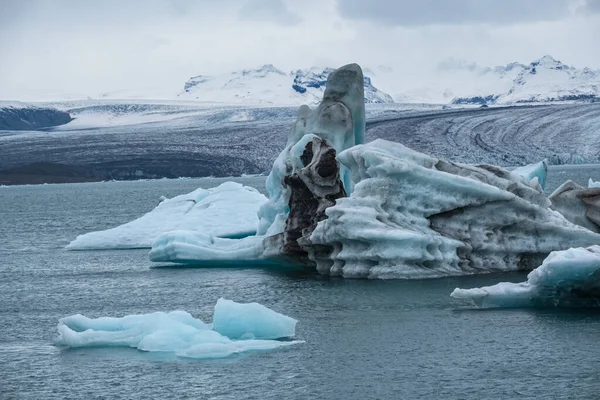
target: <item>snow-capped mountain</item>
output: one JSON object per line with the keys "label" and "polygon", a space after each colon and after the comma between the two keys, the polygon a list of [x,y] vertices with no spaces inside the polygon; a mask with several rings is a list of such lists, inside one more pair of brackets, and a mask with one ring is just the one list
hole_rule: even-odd
{"label": "snow-capped mountain", "polygon": [[600,70],[595,71],[588,68],[578,69],[564,64],[548,55],[525,66],[513,81],[513,85],[508,92],[500,94],[495,101],[499,103],[516,103],[562,101],[593,101],[600,100]]}
{"label": "snow-capped mountain", "polygon": [[[365,103],[407,103],[476,105],[491,104],[502,105],[561,102],[589,102],[600,101],[600,70],[574,68],[547,55],[528,64],[515,62],[500,66],[490,67],[451,58],[433,65],[415,65],[408,63],[402,66],[363,66]],[[314,67],[285,72],[269,63],[258,68],[241,70],[217,75],[197,75],[180,84],[152,82],[150,86],[108,91],[93,95],[73,95],[40,93],[36,95],[24,93],[22,98],[31,101],[63,101],[81,99],[109,101],[116,100],[174,100],[206,103],[207,107],[214,105],[283,106],[307,104],[314,105],[322,98],[325,83],[333,68],[327,67]]]}
{"label": "snow-capped mountain", "polygon": [[[313,67],[307,70],[298,70],[292,73],[294,77],[292,88],[297,92],[303,94],[307,93],[320,99],[323,94],[327,79],[330,73],[335,70],[332,68],[321,68]],[[370,77],[365,75],[363,80],[365,96],[365,103],[393,103],[394,101],[391,96],[373,86]]]}
{"label": "snow-capped mountain", "polygon": [[[178,95],[178,99],[234,104],[262,104],[285,105],[316,104],[322,98],[327,78],[334,68],[320,68],[300,69],[286,74],[272,65],[268,64],[256,69],[251,69],[215,76],[206,76],[200,75],[190,78],[184,85],[184,90]],[[393,103],[392,97],[373,86],[370,77],[364,76],[365,103]]]}
{"label": "snow-capped mountain", "polygon": [[402,76],[391,71],[380,72],[376,71],[373,76],[379,86],[393,95],[396,102],[406,102],[470,104],[499,104],[506,105],[524,103],[538,103],[572,101],[588,102],[593,101],[600,101],[600,70],[595,71],[588,68],[579,69],[564,64],[547,55],[527,65],[515,62],[504,66],[486,67],[456,59],[449,59],[440,63],[435,71],[419,77],[418,79]]}

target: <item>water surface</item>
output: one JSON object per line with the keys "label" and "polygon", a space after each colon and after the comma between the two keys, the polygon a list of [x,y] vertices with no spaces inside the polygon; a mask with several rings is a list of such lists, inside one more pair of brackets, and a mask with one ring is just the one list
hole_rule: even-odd
{"label": "water surface", "polygon": [[[67,252],[62,248],[78,234],[122,224],[152,209],[161,195],[171,196],[218,184],[220,179],[195,179],[29,186],[0,188],[0,398],[81,398],[133,399],[166,398],[221,399],[368,399],[597,398],[600,387],[600,313],[585,311],[535,310],[476,310],[448,296],[454,288],[487,285],[501,280],[522,281],[524,274],[415,281],[371,281],[321,277],[308,271],[241,268],[152,268],[146,250]],[[53,346],[58,318],[78,313],[92,317],[111,316],[181,309],[207,321],[219,296],[242,302],[256,301],[299,320],[296,336],[307,343],[276,352],[249,354],[223,360],[188,360],[130,349],[64,349]],[[596,168],[552,168],[549,180],[549,190],[568,178],[583,182],[600,171]],[[264,177],[236,179],[264,190]]]}

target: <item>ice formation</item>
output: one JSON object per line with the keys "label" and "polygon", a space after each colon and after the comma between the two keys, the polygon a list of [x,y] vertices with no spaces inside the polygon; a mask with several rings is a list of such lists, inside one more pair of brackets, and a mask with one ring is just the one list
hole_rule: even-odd
{"label": "ice formation", "polygon": [[539,267],[530,272],[526,282],[516,283],[503,282],[492,286],[469,289],[456,289],[451,293],[452,298],[472,300],[478,307],[529,307],[538,306],[542,307],[553,306],[600,306],[600,246],[595,245],[588,248],[572,248],[567,250],[552,252]]}
{"label": "ice formation", "polygon": [[564,183],[553,192],[548,198],[552,203],[551,207],[561,213],[568,220],[576,224],[587,228],[595,232],[600,232],[600,187],[595,187],[590,179],[589,187],[585,188],[569,180]]}
{"label": "ice formation", "polygon": [[528,183],[535,179],[536,181],[531,183],[535,186],[535,182],[539,183],[539,184],[543,190],[545,188],[547,172],[547,160],[543,160],[537,163],[524,166],[513,169],[512,172],[517,174],[523,177]]}
{"label": "ice formation", "polygon": [[336,153],[364,142],[365,119],[363,77],[360,67],[355,64],[349,64],[331,73],[328,78],[323,100],[314,111],[307,106],[300,107],[298,117],[288,138],[286,146],[275,161],[266,182],[269,200],[261,206],[258,215],[260,220],[257,230],[257,236],[236,240],[225,240],[201,233],[181,230],[166,233],[158,237],[153,244],[150,254],[151,261],[165,261],[199,263],[216,261],[220,264],[239,261],[255,263],[281,262],[285,255],[279,253],[279,248],[271,241],[264,243],[264,238],[278,235],[284,232],[290,210],[290,199],[292,188],[287,181],[305,166],[307,145],[318,154],[325,154],[331,148],[334,173],[341,180],[344,192],[351,192],[352,180],[349,170],[342,165],[341,169],[335,160]]}
{"label": "ice formation", "polygon": [[312,245],[332,247],[332,252],[327,258],[314,260],[320,273],[350,277],[389,278],[423,278],[533,268],[551,251],[599,243],[600,235],[571,223],[558,213],[551,210],[549,201],[536,183],[526,182],[517,175],[494,166],[474,166],[448,162],[411,150],[398,143],[377,140],[367,144],[356,146],[339,154],[338,159],[349,168],[356,183],[353,193],[326,210],[327,218],[319,223],[308,239]]}
{"label": "ice formation", "polygon": [[594,181],[590,178],[588,181],[588,188],[600,188],[600,181],[596,182],[597,181]]}
{"label": "ice formation", "polygon": [[550,207],[551,203],[543,192],[547,168],[546,161],[509,171],[489,165],[475,166],[444,161],[412,150],[400,144],[379,139],[364,145],[364,103],[362,99],[362,71],[354,63],[335,71],[329,76],[323,102],[313,112],[306,106],[301,107],[286,146],[275,162],[267,181],[269,201],[260,208],[258,235],[239,239],[221,239],[198,232],[176,231],[164,234],[154,241],[150,255],[152,260],[194,263],[295,263],[314,268],[324,274],[355,278],[429,278],[534,268],[552,251],[600,243],[600,235],[571,222]]}
{"label": "ice formation", "polygon": [[89,233],[79,236],[66,247],[71,250],[150,248],[154,240],[163,233],[176,230],[187,230],[203,235],[210,235],[218,237],[243,237],[255,234],[258,221],[257,213],[261,205],[267,201],[266,197],[253,188],[244,186],[234,182],[226,182],[215,188],[207,189],[198,189],[190,193],[163,200],[151,211],[139,218],[123,225],[107,230]]}
{"label": "ice formation", "polygon": [[275,349],[304,342],[296,340],[279,341],[274,339],[290,339],[294,337],[296,320],[278,313],[257,303],[241,304],[229,300],[219,299],[215,307],[212,325],[195,318],[185,311],[159,312],[150,314],[130,315],[120,318],[104,317],[93,319],[80,315],[75,315],[60,319],[57,329],[59,334],[55,344],[70,347],[97,347],[101,346],[130,347],[149,352],[165,352],[188,358],[220,358],[243,352]]}
{"label": "ice formation", "polygon": [[[288,202],[290,194],[290,190],[283,182],[284,177],[290,175],[298,169],[303,167],[300,157],[306,146],[315,136],[325,140],[338,152],[345,150],[355,145],[364,143],[365,119],[363,76],[361,68],[356,64],[350,64],[333,71],[328,77],[322,103],[313,111],[307,106],[300,106],[297,119],[289,136],[286,147],[277,158],[267,179],[266,184],[270,201],[262,206],[259,213],[260,223],[258,231],[260,235],[281,233],[283,228],[283,223],[289,211]],[[345,189],[349,194],[352,189],[352,181],[349,170],[342,166],[340,172]]]}

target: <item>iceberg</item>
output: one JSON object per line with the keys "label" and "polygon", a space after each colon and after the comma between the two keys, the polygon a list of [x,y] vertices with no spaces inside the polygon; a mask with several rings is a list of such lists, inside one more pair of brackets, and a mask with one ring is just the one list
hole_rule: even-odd
{"label": "iceberg", "polygon": [[[282,232],[283,226],[281,222],[285,219],[289,211],[288,202],[291,191],[283,181],[285,177],[290,175],[304,166],[300,159],[306,146],[315,136],[324,139],[338,152],[364,142],[364,134],[366,125],[364,99],[363,74],[361,68],[356,64],[350,64],[333,71],[327,78],[326,87],[322,101],[316,109],[312,110],[306,105],[301,106],[298,112],[298,116],[289,135],[286,146],[275,161],[266,182],[269,201],[262,206],[259,212],[260,224],[258,230],[259,235],[270,235]],[[343,165],[340,172],[346,192],[350,193],[352,182],[349,171]]]}
{"label": "iceberg", "polygon": [[[238,240],[222,240],[204,232],[194,232],[179,230],[159,235],[151,246],[150,259],[156,262],[171,262],[200,264],[216,262],[220,265],[238,262],[261,264],[272,262],[297,263],[296,259],[280,251],[285,244],[296,239],[281,238],[289,223],[288,218],[292,196],[292,182],[301,170],[312,169],[311,181],[295,182],[301,186],[319,187],[320,197],[344,195],[352,190],[352,179],[348,168],[339,165],[335,159],[336,153],[364,142],[365,120],[363,76],[361,68],[356,64],[349,64],[334,71],[328,77],[323,100],[314,111],[307,106],[300,107],[297,119],[289,135],[286,146],[275,161],[266,181],[269,200],[262,204],[258,212],[259,221],[256,235]],[[335,186],[336,195],[322,184],[328,179],[328,184]],[[264,240],[277,237],[284,241]],[[299,213],[310,214],[308,209]],[[311,200],[298,198],[299,202]],[[329,173],[329,178],[322,176]]]}
{"label": "iceberg", "polygon": [[177,196],[170,199],[163,198],[156,208],[139,218],[123,225],[107,230],[88,233],[79,236],[65,248],[71,250],[116,249],[150,248],[154,240],[164,232],[179,230],[185,230],[218,237],[244,237],[256,234],[258,219],[257,214],[261,205],[267,201],[266,197],[255,189],[233,182],[226,182],[215,188],[207,189],[198,189],[190,193]]}
{"label": "iceberg", "polygon": [[520,167],[514,168],[511,172],[515,173],[523,177],[528,182],[530,182],[535,186],[535,182],[531,182],[535,179],[542,189],[545,189],[546,180],[547,172],[547,160],[542,160],[540,162]]}
{"label": "iceberg", "polygon": [[572,248],[567,250],[552,252],[539,267],[530,272],[526,282],[516,283],[501,282],[493,286],[469,289],[456,288],[451,294],[453,298],[471,300],[477,307],[554,307],[571,306],[600,307],[600,246],[595,245],[587,248]]}
{"label": "iceberg", "polygon": [[131,347],[143,351],[172,353],[180,357],[204,359],[209,358],[219,358],[250,351],[270,350],[302,343],[299,339],[282,341],[274,339],[293,339],[297,320],[276,312],[258,303],[241,304],[221,298],[216,302],[212,325],[195,318],[185,311],[159,312],[148,314],[130,315],[119,318],[103,317],[93,319],[80,315],[75,315],[60,319],[57,328],[59,336],[55,341],[58,346],[77,347]]}
{"label": "iceberg", "polygon": [[590,178],[589,177],[588,184],[588,188],[600,188],[600,181],[594,181]]}
{"label": "iceberg", "polygon": [[510,172],[492,165],[468,165],[439,159],[410,149],[398,143],[380,140],[364,144],[364,111],[362,73],[358,65],[351,64],[335,71],[329,76],[323,102],[313,111],[306,106],[301,107],[286,146],[276,160],[266,182],[269,200],[260,207],[257,235],[239,239],[217,238],[210,234],[180,230],[162,234],[154,241],[150,255],[152,261],[207,264],[250,263],[297,264],[324,274],[350,278],[415,279],[534,269],[550,252],[600,243],[599,234],[568,219],[552,208],[553,204],[543,192],[547,168],[545,160]]}
{"label": "iceberg", "polygon": [[518,175],[497,167],[486,165],[475,166],[444,161],[412,150],[400,144],[381,140],[376,140],[367,144],[355,146],[338,154],[338,160],[349,168],[355,183],[354,192],[348,197],[342,198],[326,210],[327,218],[319,222],[307,240],[311,245],[331,248],[329,254],[314,259],[318,271],[324,274],[358,278],[426,278],[527,269],[532,269],[552,251],[600,243],[600,235],[567,221],[561,214],[550,209],[550,203],[535,180],[527,182]]}

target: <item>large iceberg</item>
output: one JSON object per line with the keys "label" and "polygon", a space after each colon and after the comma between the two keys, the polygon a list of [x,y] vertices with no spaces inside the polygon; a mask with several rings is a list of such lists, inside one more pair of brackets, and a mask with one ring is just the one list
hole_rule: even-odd
{"label": "large iceberg", "polygon": [[[164,233],[155,239],[150,254],[150,260],[158,262],[166,261],[198,264],[207,263],[273,263],[297,262],[296,253],[293,257],[280,250],[296,238],[291,239],[283,232],[293,224],[288,217],[290,212],[290,200],[305,204],[315,199],[292,197],[293,185],[310,186],[313,191],[318,188],[318,196],[329,205],[333,204],[333,199],[350,192],[353,184],[349,169],[335,161],[335,155],[339,152],[364,142],[365,119],[363,77],[362,71],[357,64],[349,64],[329,74],[323,100],[314,111],[307,106],[300,107],[297,119],[289,135],[287,145],[275,161],[266,182],[269,200],[260,207],[257,235],[237,240],[220,239],[206,233],[181,230]],[[315,218],[307,208],[295,213],[308,216],[311,221]],[[310,176],[310,180],[302,179],[295,180],[296,176]],[[268,239],[273,236],[283,240],[279,241]],[[314,172],[302,174],[301,170]]]}
{"label": "large iceberg", "polygon": [[550,202],[541,190],[536,179],[530,182],[518,175],[494,166],[473,166],[445,161],[411,150],[398,143],[377,140],[367,144],[356,146],[339,154],[338,159],[350,169],[355,182],[354,192],[347,198],[338,199],[335,205],[326,210],[327,219],[318,223],[308,240],[313,245],[330,247],[332,252],[322,259],[315,259],[317,269],[322,273],[347,277],[392,278],[422,278],[504,271],[533,268],[552,251],[600,243],[600,235],[567,221],[561,214],[550,209]]}
{"label": "large iceberg", "polygon": [[[215,307],[212,325],[195,318],[185,311],[161,312],[138,315],[130,315],[120,318],[104,317],[93,319],[80,315],[75,315],[60,319],[57,329],[59,334],[55,344],[70,347],[97,347],[104,346],[136,348],[143,351],[172,353],[180,357],[205,359],[226,357],[235,354],[251,351],[269,350],[301,343],[304,341],[294,340],[296,320],[269,309],[257,303],[241,304],[229,300],[219,299]],[[289,339],[284,341],[274,339]]]}
{"label": "large iceberg", "polygon": [[362,73],[356,64],[338,69],[329,76],[323,103],[314,111],[302,106],[286,147],[278,157],[267,180],[269,201],[260,208],[257,235],[240,239],[221,239],[200,232],[176,231],[163,234],[156,239],[150,253],[151,260],[191,263],[294,263],[317,269],[320,273],[351,278],[391,278],[414,279],[531,269],[538,265],[550,252],[600,243],[600,235],[567,219],[551,207],[551,202],[543,192],[547,169],[545,161],[511,171],[488,165],[474,166],[447,161],[414,151],[400,144],[382,140],[361,144],[364,137],[364,103],[359,100],[362,95]]}
{"label": "large iceberg", "polygon": [[163,233],[176,230],[186,230],[216,237],[244,237],[256,234],[258,220],[257,213],[262,204],[266,202],[267,198],[255,189],[233,182],[226,182],[215,188],[207,189],[198,189],[190,193],[177,196],[170,199],[163,199],[156,208],[139,218],[123,225],[107,230],[88,233],[79,236],[66,247],[70,250],[115,249],[150,248],[154,240]]}
{"label": "large iceberg", "polygon": [[562,251],[552,252],[539,267],[530,272],[526,282],[516,283],[503,282],[492,286],[469,289],[456,289],[450,294],[453,298],[470,300],[479,307],[542,307],[571,306],[600,307],[600,246],[596,245],[588,248],[573,248]]}
{"label": "large iceberg", "polygon": [[[258,235],[272,235],[283,231],[283,223],[289,211],[289,200],[291,189],[283,182],[286,176],[290,176],[297,170],[304,167],[301,158],[306,146],[313,138],[318,137],[327,141],[330,146],[338,153],[355,145],[364,143],[365,119],[363,76],[361,68],[356,64],[349,64],[334,71],[329,75],[326,84],[323,100],[316,109],[312,110],[306,105],[300,107],[297,119],[289,135],[286,146],[274,163],[271,172],[267,178],[266,185],[270,200],[262,206],[259,213],[260,223],[258,230]],[[352,181],[349,170],[342,166],[340,170],[341,179],[347,194],[352,191]]]}

